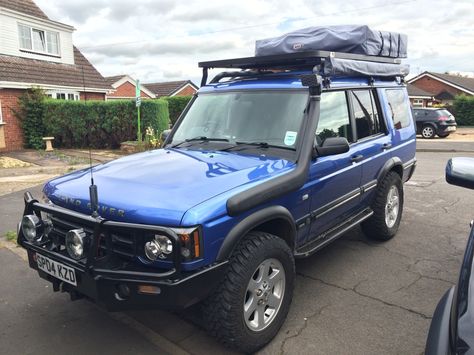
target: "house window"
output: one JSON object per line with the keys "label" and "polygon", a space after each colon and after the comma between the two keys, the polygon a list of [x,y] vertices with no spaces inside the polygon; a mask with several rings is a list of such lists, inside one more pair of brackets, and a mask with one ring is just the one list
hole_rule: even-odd
{"label": "house window", "polygon": [[20,49],[25,50],[54,55],[59,55],[59,33],[56,32],[46,31],[30,27],[31,26],[20,24],[18,26],[19,32]]}
{"label": "house window", "polygon": [[49,91],[45,94],[49,97],[55,99],[65,100],[76,101],[80,100],[80,97],[78,92],[71,92]]}
{"label": "house window", "polygon": [[413,106],[416,107],[423,107],[423,99],[413,99]]}

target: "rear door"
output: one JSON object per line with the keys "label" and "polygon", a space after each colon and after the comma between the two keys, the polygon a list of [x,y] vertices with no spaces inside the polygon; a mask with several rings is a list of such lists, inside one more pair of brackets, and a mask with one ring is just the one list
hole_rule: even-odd
{"label": "rear door", "polygon": [[359,90],[352,90],[350,93],[350,103],[356,130],[355,135],[357,140],[354,144],[354,150],[361,158],[361,167],[362,171],[361,184],[361,206],[368,206],[377,185],[377,178],[380,171],[384,165],[391,157],[391,148],[392,150],[391,138],[388,134],[388,129],[381,113],[377,92],[373,89],[363,89]]}
{"label": "rear door", "polygon": [[351,145],[349,152],[332,156],[319,157],[313,160],[310,169],[309,183],[311,187],[311,206],[312,224],[309,239],[314,239],[323,232],[342,221],[359,206],[361,170],[360,163],[354,162],[353,135],[353,129],[350,118],[347,91],[329,91],[322,94],[320,118],[315,138],[317,144],[321,145],[327,137],[346,137]]}

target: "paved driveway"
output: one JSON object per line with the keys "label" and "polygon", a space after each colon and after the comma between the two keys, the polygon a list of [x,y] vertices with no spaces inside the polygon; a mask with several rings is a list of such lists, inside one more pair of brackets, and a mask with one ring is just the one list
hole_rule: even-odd
{"label": "paved driveway", "polygon": [[[394,239],[386,243],[369,242],[357,227],[342,238],[312,257],[297,262],[297,278],[294,300],[287,320],[277,337],[260,353],[265,354],[335,353],[340,354],[421,354],[423,350],[431,316],[439,299],[450,285],[455,283],[467,237],[474,203],[474,192],[448,185],[444,181],[444,166],[451,153],[418,153],[419,164],[413,179],[405,187],[405,209],[400,231]],[[223,353],[227,351],[204,333],[196,309],[180,315],[157,311],[107,315],[85,301],[69,302],[66,295],[53,293],[20,258],[4,248],[0,252],[0,318],[5,325],[0,330],[0,353],[5,349],[36,353],[61,352],[70,347],[81,352],[98,352],[106,349],[111,351],[123,346],[124,352],[150,352],[154,347],[159,354],[161,341],[170,341],[178,347],[164,347],[173,353],[180,349],[195,354]],[[0,198],[1,211],[11,216],[18,214],[18,204],[3,205],[6,199],[13,200],[18,196],[8,195]],[[0,223],[0,231],[6,223],[3,217]],[[474,155],[463,153],[457,155]]]}

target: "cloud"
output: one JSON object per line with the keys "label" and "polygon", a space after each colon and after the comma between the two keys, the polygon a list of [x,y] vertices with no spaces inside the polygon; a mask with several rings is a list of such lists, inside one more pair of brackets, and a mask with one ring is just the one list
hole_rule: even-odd
{"label": "cloud", "polygon": [[127,73],[149,81],[160,81],[184,79],[199,81],[200,73],[196,63],[200,61],[253,55],[255,40],[279,35],[300,28],[317,25],[366,24],[376,29],[396,31],[408,34],[408,63],[416,70],[473,72],[472,58],[474,54],[474,28],[472,24],[473,0],[402,0],[395,2],[384,0],[359,0],[356,4],[342,0],[293,0],[289,2],[285,0],[195,0],[184,2],[169,0],[85,0],[69,2],[62,0],[35,0],[50,18],[75,26],[74,41],[101,73],[108,75]]}

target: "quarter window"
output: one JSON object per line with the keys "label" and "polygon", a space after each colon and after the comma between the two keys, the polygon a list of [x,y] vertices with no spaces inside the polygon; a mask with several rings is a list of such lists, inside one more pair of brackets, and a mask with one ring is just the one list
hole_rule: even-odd
{"label": "quarter window", "polygon": [[399,129],[410,126],[410,116],[409,111],[410,107],[407,101],[406,96],[404,91],[399,89],[386,89],[386,95],[390,109],[390,111],[395,128]]}
{"label": "quarter window", "polygon": [[321,97],[321,102],[320,106],[321,108],[320,117],[316,133],[316,141],[319,146],[325,139],[331,137],[345,137],[349,142],[353,142],[352,132],[348,110],[346,95],[344,91],[336,91],[332,92],[324,92]]}
{"label": "quarter window", "polygon": [[355,91],[351,91],[351,98],[358,139],[362,139],[382,132],[382,129],[377,108],[372,92],[368,90],[357,90]]}
{"label": "quarter window", "polygon": [[26,25],[20,24],[18,25],[19,33],[20,49],[32,51],[41,53],[45,53],[55,55],[59,55],[59,34],[56,32],[46,31],[38,29],[33,28]]}

